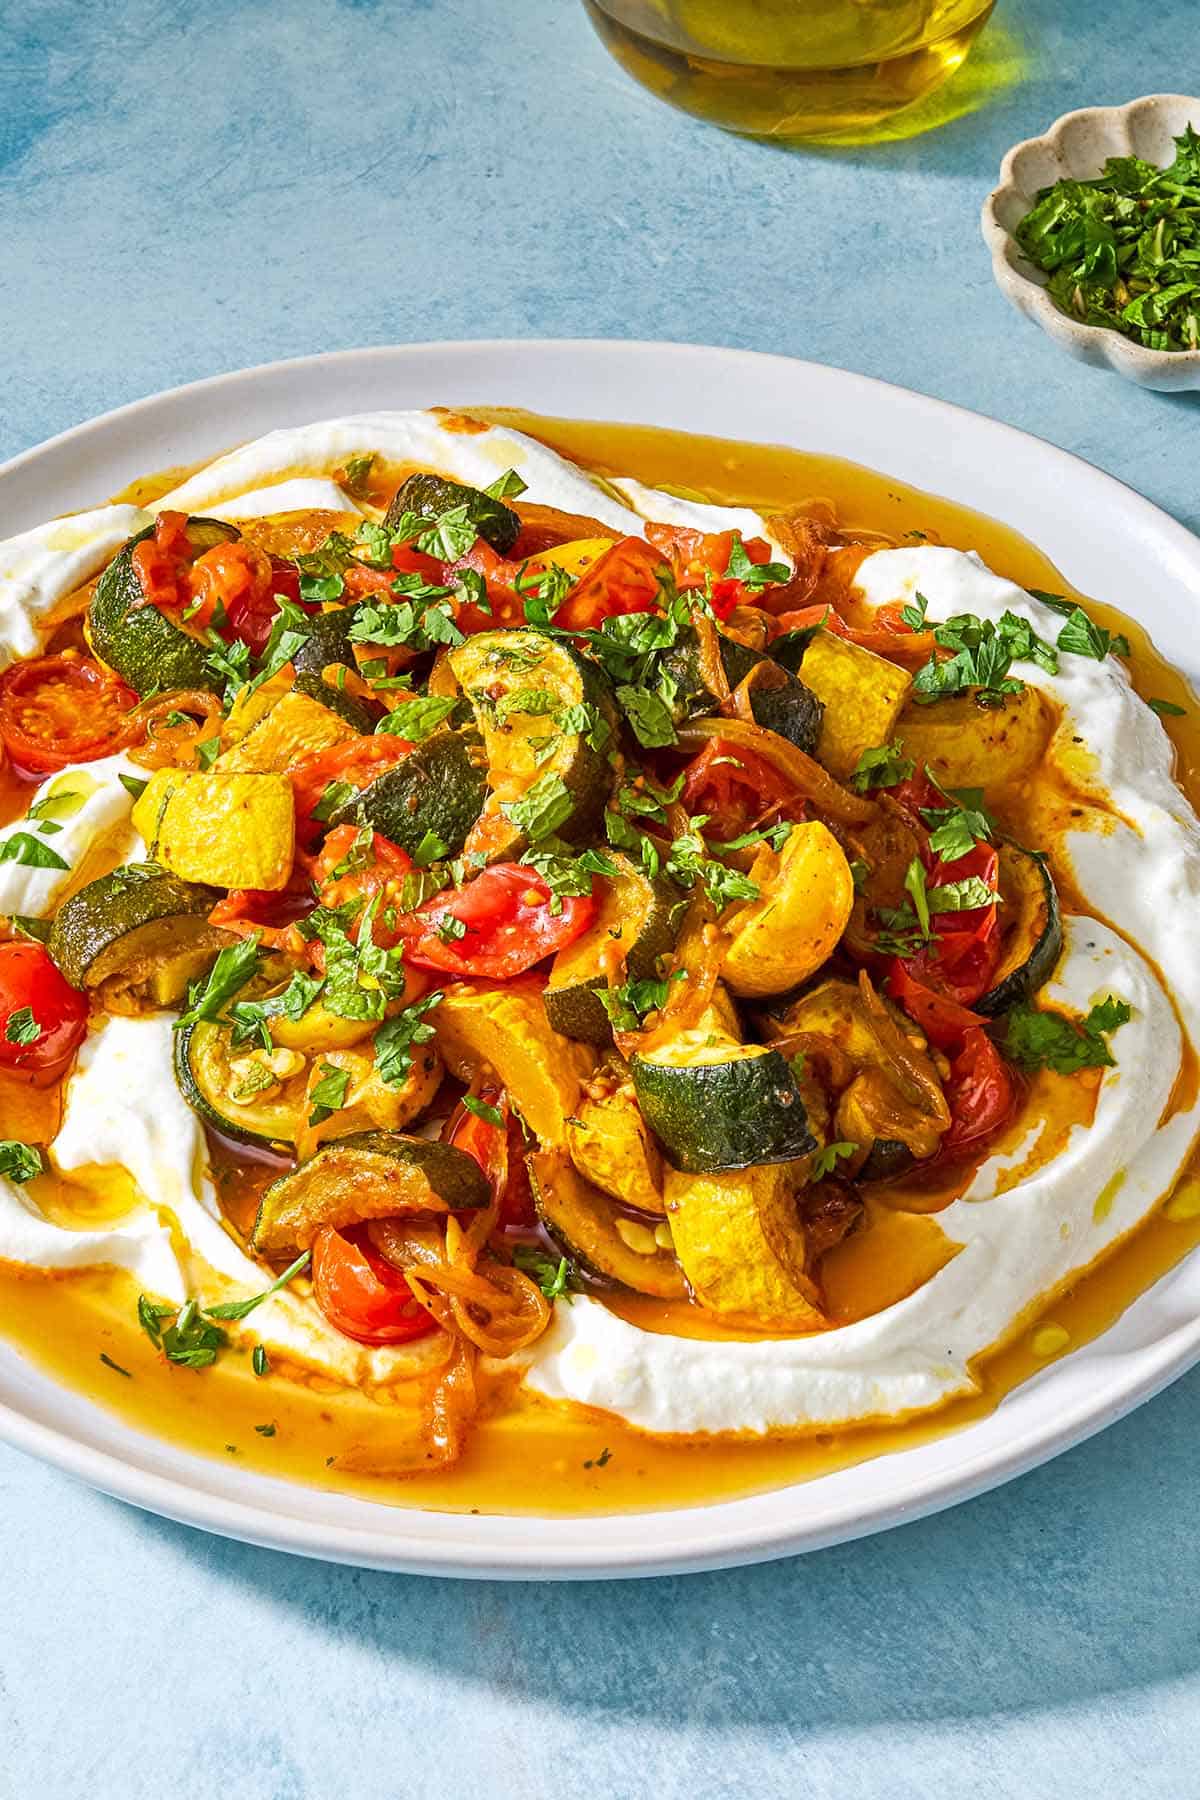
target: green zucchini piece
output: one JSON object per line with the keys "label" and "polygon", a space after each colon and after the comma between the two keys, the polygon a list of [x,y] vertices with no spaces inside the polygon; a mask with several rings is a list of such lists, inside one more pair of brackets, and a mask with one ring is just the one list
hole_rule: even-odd
{"label": "green zucchini piece", "polygon": [[[503,808],[519,802],[536,782],[541,792],[565,787],[569,810],[557,813],[551,832],[571,843],[587,842],[599,833],[614,774],[608,751],[615,741],[617,717],[610,686],[597,666],[567,643],[531,629],[491,631],[472,636],[449,654],[450,670],[471,704],[483,739],[491,790],[480,825],[480,851],[491,861],[516,858],[530,840],[525,827],[509,818]],[[565,731],[559,722],[570,709],[585,708],[586,728]]]}
{"label": "green zucchini piece", "polygon": [[347,605],[309,615],[305,622],[306,638],[297,648],[290,661],[297,674],[311,674],[319,677],[326,666],[342,664],[352,669],[356,667],[353,641],[350,636],[350,631],[359,610],[357,606]]}
{"label": "green zucchini piece", "polygon": [[542,998],[552,1029],[570,1038],[600,1045],[612,1042],[611,1024],[598,993],[627,980],[651,980],[659,975],[659,960],[674,949],[688,904],[686,896],[666,878],[651,879],[625,855],[610,854],[618,875],[605,878],[605,891],[592,924],[585,934],[557,954]]}
{"label": "green zucchini piece", "polygon": [[174,1074],[184,1099],[203,1121],[233,1141],[276,1150],[293,1146],[302,1121],[307,1067],[268,1097],[248,1091],[241,1101],[230,1097],[237,1084],[230,1065],[235,1058],[248,1056],[254,1046],[247,1044],[232,1052],[228,1030],[214,1021],[201,1021],[174,1033]]}
{"label": "green zucchini piece", "polygon": [[[673,1253],[657,1245],[651,1254],[635,1250],[616,1228],[621,1214],[608,1197],[583,1178],[568,1159],[550,1152],[538,1151],[528,1158],[535,1205],[541,1224],[561,1251],[593,1279],[661,1299],[685,1299],[687,1291],[683,1276]],[[648,1230],[644,1221],[639,1222],[642,1233]]]}
{"label": "green zucchini piece", "polygon": [[663,1146],[669,1161],[679,1170],[699,1173],[727,1171],[794,1160],[816,1149],[801,1091],[783,1054],[760,1045],[738,1045],[708,1032],[692,1031],[631,1060],[631,1075],[644,1118]]}
{"label": "green zucchini piece", "polygon": [[324,680],[318,672],[306,669],[298,672],[293,685],[293,691],[301,693],[317,701],[358,732],[365,734],[373,732],[376,716],[364,701]]}
{"label": "green zucchini piece", "polygon": [[[751,710],[755,723],[777,733],[811,756],[820,736],[824,708],[817,696],[790,672],[780,667],[777,686],[755,686],[751,691]],[[713,713],[723,699],[706,676],[696,633],[686,629],[664,657],[664,665],[678,686],[673,708],[677,721]],[[720,634],[718,640],[724,674],[730,688],[737,687],[758,664],[775,663],[773,659]]]}
{"label": "green zucchini piece", "polygon": [[[153,690],[201,688],[221,693],[226,678],[205,668],[209,649],[154,606],[144,604],[142,590],[131,559],[134,547],[153,533],[153,525],[129,540],[105,571],[95,590],[88,611],[87,634],[94,653],[142,696]],[[188,519],[187,533],[198,555],[221,542],[234,541],[241,535],[236,528],[221,521],[197,517]]]}
{"label": "green zucchini piece", "polygon": [[383,521],[385,529],[396,531],[405,512],[435,518],[465,505],[468,520],[485,541],[502,556],[507,556],[515,544],[521,528],[520,517],[502,502],[478,489],[432,473],[416,473],[406,479],[395,494]]}
{"label": "green zucchini piece", "polygon": [[250,1239],[253,1249],[264,1256],[285,1258],[311,1247],[314,1237],[323,1226],[339,1227],[392,1216],[482,1209],[490,1203],[490,1187],[476,1160],[453,1146],[396,1132],[370,1131],[331,1141],[293,1171],[277,1179],[264,1191]]}
{"label": "green zucchini piece", "polygon": [[478,740],[474,736],[442,728],[414,747],[404,760],[387,770],[344,805],[333,817],[332,824],[352,822],[367,824],[412,855],[431,832],[446,848],[441,854],[457,856],[482,809],[487,787]]}
{"label": "green zucchini piece", "polygon": [[1004,844],[999,848],[1000,922],[1003,935],[1000,960],[992,986],[972,1008],[987,1017],[995,1017],[1032,998],[1051,976],[1062,952],[1063,936],[1057,892],[1047,861],[1015,845]]}
{"label": "green zucchini piece", "polygon": [[60,906],[48,943],[48,951],[67,981],[78,989],[92,991],[106,1010],[137,1013],[149,1002],[166,1008],[181,999],[188,985],[232,939],[229,934],[208,924],[208,914],[222,896],[218,889],[180,879],[150,864],[121,867],[83,887]]}
{"label": "green zucchini piece", "polygon": [[875,1138],[866,1159],[853,1178],[859,1182],[895,1179],[903,1175],[915,1166],[916,1160],[908,1146],[900,1140]]}

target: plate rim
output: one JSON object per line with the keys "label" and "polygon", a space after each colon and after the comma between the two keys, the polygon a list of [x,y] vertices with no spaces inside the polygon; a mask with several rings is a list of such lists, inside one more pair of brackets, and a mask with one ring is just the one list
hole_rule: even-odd
{"label": "plate rim", "polygon": [[[539,1515],[447,1513],[346,1496],[265,1475],[241,1474],[249,1499],[188,1481],[188,1467],[215,1479],[216,1460],[146,1433],[52,1379],[6,1344],[3,1355],[39,1384],[95,1415],[97,1429],[121,1442],[120,1453],[22,1411],[3,1395],[4,1367],[0,1361],[0,1439],[132,1505],[214,1533],[297,1554],[393,1571],[473,1578],[587,1579],[669,1574],[732,1566],[819,1549],[935,1513],[1012,1479],[1106,1428],[1200,1361],[1200,1312],[1181,1323],[1139,1350],[1136,1377],[1117,1356],[1107,1380],[1092,1382],[1048,1424],[1036,1422],[1001,1447],[969,1448],[979,1420],[937,1441],[967,1447],[951,1472],[922,1473],[919,1446],[869,1460],[897,1472],[884,1493],[851,1511],[839,1504],[797,1520],[787,1519],[786,1496],[819,1490],[827,1476],[735,1500],[614,1514]],[[277,382],[380,360],[401,365],[446,356],[536,359],[566,352],[595,359],[711,362],[715,358],[749,369],[758,383],[770,367],[787,368],[789,382],[848,384],[888,406],[1003,436],[1011,449],[1028,446],[1102,495],[1105,488],[1200,596],[1200,539],[1126,482],[1042,438],[957,404],[851,370],[768,352],[640,339],[509,338],[448,340],[325,351],[222,372],[140,397],[61,431],[0,463],[0,503],[7,481],[47,458],[161,409],[183,406],[254,380]],[[286,1497],[298,1493],[354,1513],[353,1522],[312,1519],[286,1509]],[[1053,1382],[1056,1369],[1077,1368],[1108,1332],[1014,1390],[1023,1394]],[[180,1464],[179,1474],[165,1475],[137,1460],[139,1442]],[[1127,1308],[1122,1320],[1164,1283],[1198,1258],[1186,1257]],[[755,1516],[773,1505],[780,1516],[773,1524]],[[895,469],[889,472],[915,486],[929,485]],[[858,460],[871,467],[871,445],[865,442]],[[491,1529],[509,1526],[512,1542]],[[741,441],[771,442],[757,432]]]}

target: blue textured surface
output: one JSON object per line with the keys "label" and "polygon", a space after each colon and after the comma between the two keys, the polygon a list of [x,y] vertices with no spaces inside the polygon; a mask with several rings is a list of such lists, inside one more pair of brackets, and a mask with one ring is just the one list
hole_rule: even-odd
{"label": "blue textured surface", "polygon": [[[114,8],[13,0],[0,13],[0,305],[7,376],[0,406],[0,456],[152,389],[247,363],[347,344],[484,335],[660,336],[788,351],[869,371],[992,413],[1091,457],[1196,526],[1196,401],[1164,399],[1072,364],[1008,309],[992,285],[976,214],[1005,148],[1068,109],[1178,86],[1192,0],[1129,11],[1128,0],[1019,0],[1003,3],[957,93],[991,101],[932,135],[873,149],[791,156],[719,135],[656,104],[609,63],[569,0],[251,0],[126,0]],[[187,1787],[233,1800],[459,1794],[812,1797],[1185,1796],[1198,1792],[1193,1729],[1200,1700],[1194,1477],[1200,1372],[1101,1438],[993,1496],[885,1537],[771,1568],[649,1584],[544,1588],[423,1582],[311,1565],[207,1538],[139,1515],[0,1450],[5,1581],[0,1667],[0,1796],[152,1796]]]}

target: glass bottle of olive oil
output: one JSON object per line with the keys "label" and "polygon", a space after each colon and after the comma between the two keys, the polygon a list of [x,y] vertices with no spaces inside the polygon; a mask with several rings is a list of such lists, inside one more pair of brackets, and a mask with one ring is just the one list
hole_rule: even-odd
{"label": "glass bottle of olive oil", "polygon": [[895,113],[931,93],[960,66],[992,10],[995,0],[584,0],[599,37],[625,69],[660,98],[726,128],[784,142],[804,140],[866,141]]}

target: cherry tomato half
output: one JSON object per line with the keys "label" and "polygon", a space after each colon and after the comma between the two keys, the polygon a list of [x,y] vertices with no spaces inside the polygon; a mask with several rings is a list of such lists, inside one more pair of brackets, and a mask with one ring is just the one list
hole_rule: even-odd
{"label": "cherry tomato half", "polygon": [[415,1340],[436,1328],[432,1317],[414,1298],[405,1276],[393,1267],[367,1242],[357,1227],[342,1232],[327,1226],[318,1231],[312,1246],[312,1276],[314,1297],[327,1321],[346,1336],[365,1344],[393,1344]]}
{"label": "cherry tomato half", "polygon": [[658,573],[666,566],[663,551],[652,548],[644,539],[630,537],[618,541],[581,576],[554,616],[554,625],[567,630],[597,629],[605,618],[626,614],[651,612],[660,608],[662,596]]}
{"label": "cherry tomato half", "polygon": [[715,736],[688,766],[680,798],[689,816],[706,815],[708,835],[718,840],[731,840],[772,809],[790,803],[787,816],[800,817],[804,808],[786,778],[760,755]]}
{"label": "cherry tomato half", "polygon": [[38,1074],[61,1068],[74,1053],[86,1032],[88,1009],[85,997],[68,985],[42,945],[31,942],[14,942],[0,945],[0,1067]]}
{"label": "cherry tomato half", "polygon": [[437,895],[415,911],[397,919],[397,935],[407,943],[406,960],[416,965],[461,975],[507,980],[523,973],[582,934],[593,920],[597,904],[592,896],[563,896],[559,912],[552,911],[550,888],[536,871],[518,864],[498,863],[482,871],[461,889]]}
{"label": "cherry tomato half", "polygon": [[890,965],[887,981],[887,993],[920,1028],[935,1047],[951,1054],[960,1050],[968,1032],[984,1023],[980,1017],[952,998],[938,992],[911,972],[911,965],[894,958]]}
{"label": "cherry tomato half", "polygon": [[521,1125],[509,1106],[502,1089],[484,1089],[477,1098],[500,1111],[502,1122],[498,1125],[463,1106],[449,1119],[444,1135],[446,1141],[471,1156],[483,1171],[498,1199],[498,1228],[514,1227],[530,1230],[537,1222],[525,1154],[525,1143]]}
{"label": "cherry tomato half", "polygon": [[49,773],[71,763],[89,761],[112,754],[140,736],[140,727],[131,717],[139,697],[119,679],[92,661],[62,654],[14,664],[0,679],[0,736],[15,766],[28,773]]}
{"label": "cherry tomato half", "polygon": [[1015,1096],[1015,1083],[1006,1063],[983,1029],[977,1026],[966,1032],[962,1049],[952,1062],[945,1092],[951,1115],[951,1125],[942,1142],[941,1154],[976,1145],[1002,1125],[1012,1112]]}

